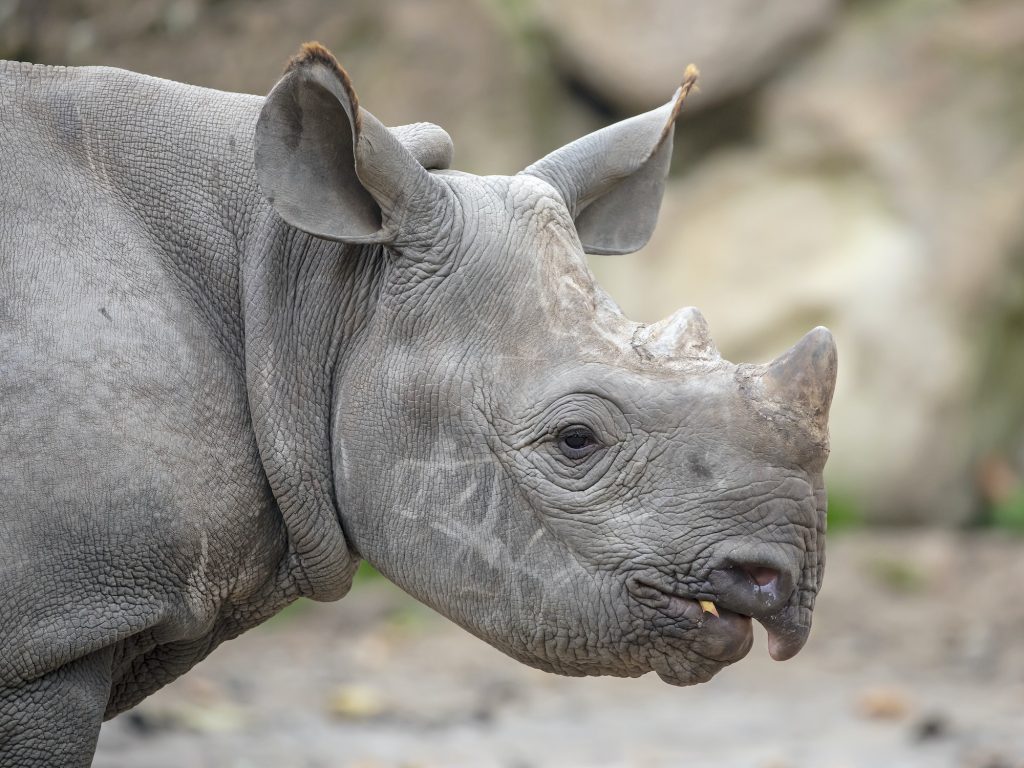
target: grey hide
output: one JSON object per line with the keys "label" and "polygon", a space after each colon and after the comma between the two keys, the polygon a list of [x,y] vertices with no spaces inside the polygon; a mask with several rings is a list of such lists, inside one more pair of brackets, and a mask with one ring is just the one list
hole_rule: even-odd
{"label": "grey hide", "polygon": [[787,659],[803,646],[822,575],[828,411],[836,373],[835,347],[826,329],[815,329],[774,364],[737,366],[718,357],[700,313],[688,308],[651,327],[629,321],[592,279],[582,254],[635,251],[651,235],[668,166],[674,118],[695,77],[689,74],[673,102],[561,148],[515,177],[479,177],[449,170],[452,144],[442,129],[426,124],[389,129],[359,107],[348,78],[325,48],[306,45],[267,98],[217,92],[110,69],[0,64],[0,699],[0,766],[88,765],[100,724],[185,672],[220,643],[261,622],[300,596],[329,601],[345,595],[361,557],[414,596],[512,657],[558,674],[638,676],[651,671],[678,686],[704,681],[750,650],[752,616],[769,630],[771,655]]}

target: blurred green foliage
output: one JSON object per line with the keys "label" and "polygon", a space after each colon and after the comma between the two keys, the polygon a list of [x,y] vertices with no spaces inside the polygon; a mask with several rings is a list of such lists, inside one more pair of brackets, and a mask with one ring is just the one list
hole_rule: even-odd
{"label": "blurred green foliage", "polygon": [[1024,534],[1024,488],[1021,489],[1004,501],[992,507],[990,511],[990,522],[995,527],[1013,531]]}
{"label": "blurred green foliage", "polygon": [[362,560],[353,579],[353,588],[357,587],[364,584],[384,579],[383,575],[372,565],[367,560]]}
{"label": "blurred green foliage", "polygon": [[904,594],[920,592],[926,586],[927,580],[924,573],[906,561],[886,558],[878,558],[868,562],[868,571],[875,581],[889,591]]}
{"label": "blurred green foliage", "polygon": [[272,631],[284,628],[295,620],[303,615],[312,607],[312,602],[304,598],[301,598],[289,604],[282,610],[266,619],[258,628],[261,631],[271,630]]}
{"label": "blurred green foliage", "polygon": [[827,524],[829,533],[836,533],[861,527],[864,523],[864,518],[856,499],[855,495],[839,490],[831,490],[828,497]]}

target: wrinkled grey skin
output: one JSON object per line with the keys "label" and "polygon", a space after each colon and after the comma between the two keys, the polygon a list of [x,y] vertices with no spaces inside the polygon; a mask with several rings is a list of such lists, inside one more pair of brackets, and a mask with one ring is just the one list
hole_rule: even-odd
{"label": "wrinkled grey skin", "polygon": [[[0,571],[0,765],[88,765],[100,723],[189,669],[221,642],[257,624],[301,595],[327,601],[344,595],[361,557],[409,592],[516,659],[560,674],[640,675],[652,670],[674,685],[701,682],[749,650],[751,615],[770,628],[772,655],[786,659],[803,645],[822,574],[828,409],[835,377],[835,350],[828,332],[818,328],[771,366],[736,366],[719,358],[697,311],[684,310],[654,327],[630,322],[592,281],[582,252],[622,253],[642,246],[654,225],[680,100],[566,146],[515,177],[477,177],[446,170],[452,148],[444,131],[426,124],[388,130],[358,106],[346,77],[322,48],[307,47],[267,99],[209,91],[109,69],[62,69],[0,63]],[[702,612],[696,599],[715,600],[720,616]]]}

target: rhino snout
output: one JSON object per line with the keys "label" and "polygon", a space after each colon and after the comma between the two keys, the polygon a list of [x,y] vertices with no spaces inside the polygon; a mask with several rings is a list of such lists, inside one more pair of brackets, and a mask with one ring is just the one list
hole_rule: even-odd
{"label": "rhino snout", "polygon": [[763,625],[769,634],[769,653],[775,660],[785,660],[795,655],[805,643],[810,629],[809,622],[798,620],[801,612],[794,603],[804,558],[802,552],[791,552],[779,546],[766,545],[762,542],[733,542],[719,548],[719,553],[711,560],[707,581],[710,593],[714,595],[718,606],[724,610],[753,618]]}

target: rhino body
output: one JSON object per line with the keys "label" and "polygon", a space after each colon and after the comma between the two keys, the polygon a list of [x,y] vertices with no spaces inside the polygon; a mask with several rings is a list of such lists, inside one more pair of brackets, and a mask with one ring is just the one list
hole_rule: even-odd
{"label": "rhino body", "polygon": [[417,597],[515,658],[559,674],[659,675],[676,685],[703,681],[750,650],[750,616],[767,625],[776,658],[793,655],[805,641],[823,564],[827,413],[835,376],[835,346],[822,328],[768,366],[736,366],[718,358],[699,313],[688,308],[652,327],[629,322],[592,280],[581,254],[629,252],[644,244],[654,223],[671,147],[671,128],[692,78],[669,105],[574,142],[513,177],[479,177],[450,171],[451,140],[429,123],[386,129],[359,105],[346,75],[324,48],[306,46],[267,99],[207,90],[107,68],[68,69],[0,62],[0,524],[0,765],[88,765],[100,724],[186,671],[222,642],[261,622],[300,596],[329,601],[345,595],[361,557]]}

